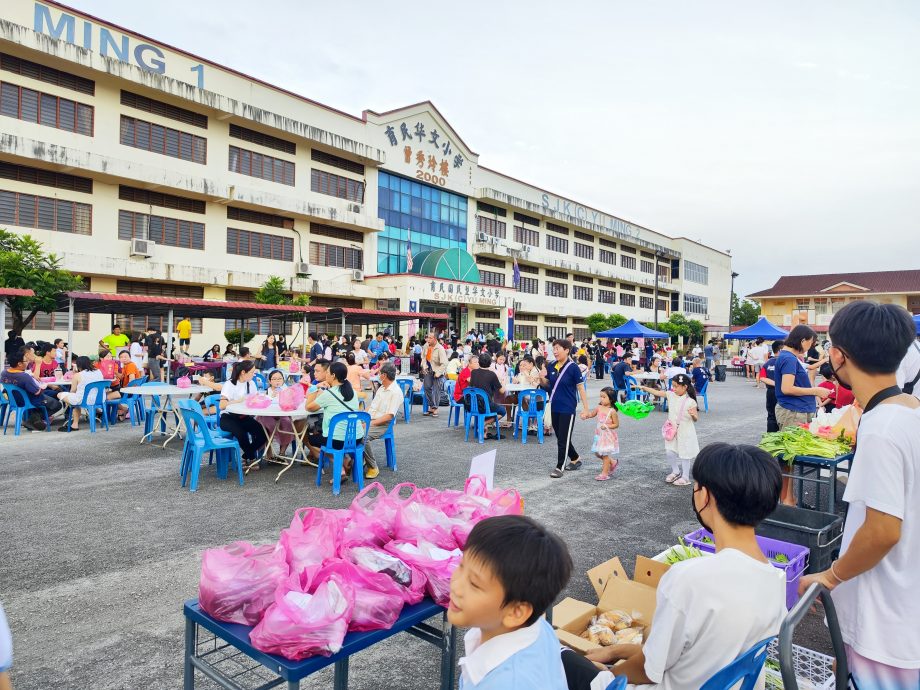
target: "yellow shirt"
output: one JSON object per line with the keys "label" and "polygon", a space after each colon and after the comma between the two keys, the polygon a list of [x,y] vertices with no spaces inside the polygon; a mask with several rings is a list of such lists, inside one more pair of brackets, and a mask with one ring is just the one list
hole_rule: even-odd
{"label": "yellow shirt", "polygon": [[178,337],[182,339],[190,339],[192,326],[190,320],[184,319],[178,323],[176,327],[177,329]]}

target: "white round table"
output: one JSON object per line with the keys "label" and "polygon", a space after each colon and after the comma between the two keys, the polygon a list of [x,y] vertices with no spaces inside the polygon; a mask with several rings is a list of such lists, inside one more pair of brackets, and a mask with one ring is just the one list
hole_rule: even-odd
{"label": "white round table", "polygon": [[177,412],[173,403],[173,398],[190,396],[200,393],[214,393],[210,388],[198,385],[192,385],[185,387],[162,383],[162,384],[145,385],[129,387],[132,395],[157,397],[159,406],[150,410],[156,414],[150,432],[142,436],[141,443],[149,436],[152,441],[152,436],[157,426],[162,423],[169,429],[168,415],[172,415],[174,421],[172,433],[163,444],[163,448],[180,433],[183,427],[181,416]]}
{"label": "white round table", "polygon": [[[277,419],[286,418],[292,420],[292,432],[298,442],[294,455],[288,456],[278,454],[269,459],[268,462],[285,465],[276,476],[275,482],[298,461],[298,455],[300,462],[316,467],[316,464],[311,461],[306,453],[306,446],[305,437],[307,433],[308,425],[304,423],[299,430],[293,422],[304,420],[310,417],[321,416],[323,412],[307,412],[302,405],[294,410],[287,411],[280,408],[276,398],[267,408],[256,408],[248,407],[245,402],[230,404],[220,412],[254,417],[262,426],[267,436],[266,448],[270,448],[280,425],[275,424],[271,430],[266,429],[260,418],[270,417]],[[244,469],[246,473],[261,461],[256,460]]]}

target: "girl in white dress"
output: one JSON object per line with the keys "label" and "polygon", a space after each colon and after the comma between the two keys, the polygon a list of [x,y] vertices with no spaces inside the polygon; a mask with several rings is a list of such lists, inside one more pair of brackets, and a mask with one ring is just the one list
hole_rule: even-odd
{"label": "girl in white dress", "polygon": [[668,406],[668,422],[672,427],[676,427],[676,432],[670,440],[665,436],[665,445],[667,457],[671,465],[671,473],[664,479],[668,483],[677,486],[688,486],[692,484],[691,475],[691,465],[699,450],[699,445],[694,423],[699,419],[695,390],[688,374],[677,374],[671,381],[671,391],[662,391],[643,386],[639,388],[655,397],[666,398]]}

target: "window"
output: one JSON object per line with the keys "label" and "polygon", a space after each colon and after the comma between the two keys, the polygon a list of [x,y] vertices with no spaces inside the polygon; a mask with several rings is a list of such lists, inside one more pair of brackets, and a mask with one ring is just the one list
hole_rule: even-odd
{"label": "window", "polygon": [[365,176],[365,166],[360,163],[329,153],[315,149],[311,150],[311,159],[315,161],[359,175]]}
{"label": "window", "polygon": [[590,276],[582,275],[578,274],[574,274],[573,279],[574,281],[593,285],[594,279]]}
{"label": "window", "polygon": [[654,265],[652,261],[642,260],[640,262],[640,271],[644,273],[654,274]]}
{"label": "window", "polygon": [[550,281],[546,281],[546,296],[567,298],[567,284],[559,283]]}
{"label": "window", "polygon": [[616,249],[616,243],[612,241],[608,240],[604,238],[599,238],[600,245],[603,247],[607,247],[611,249]]}
{"label": "window", "polygon": [[635,257],[627,256],[621,254],[620,263],[623,268],[632,269],[636,269],[637,261]]}
{"label": "window", "polygon": [[[38,312],[27,329],[28,331],[46,330],[50,331],[57,330],[66,330],[68,325],[68,312],[65,311],[47,313],[43,312]],[[74,331],[89,331],[89,313],[74,312]],[[6,322],[1,326],[4,332],[12,328],[11,314],[7,310],[6,317]]]}
{"label": "window", "polygon": [[480,211],[503,217],[507,217],[507,210],[482,201],[477,201],[477,210]]}
{"label": "window", "polygon": [[498,328],[500,324],[496,322],[476,322],[475,327],[477,331],[485,333],[494,332]]}
{"label": "window", "polygon": [[659,299],[658,302],[658,311],[665,312],[667,312],[667,301],[663,299]]}
{"label": "window", "polygon": [[[168,316],[154,316],[132,315],[116,314],[115,321],[125,331],[131,333],[144,331],[148,328],[154,328],[164,333],[168,332],[169,327]],[[203,319],[195,317],[190,319],[193,334],[201,334],[203,331],[202,325]],[[181,317],[177,315],[174,318],[173,328]]]}
{"label": "window", "polygon": [[598,289],[598,301],[602,303],[611,304],[615,304],[616,300],[616,294],[613,290]]}
{"label": "window", "polygon": [[568,321],[567,317],[563,316],[546,315],[544,318],[544,322],[547,323],[561,324],[565,325]]}
{"label": "window", "polygon": [[526,273],[535,275],[539,275],[539,267],[525,264],[519,264],[519,269],[521,273]]}
{"label": "window", "polygon": [[130,107],[204,129],[208,127],[208,119],[206,115],[127,91],[121,90],[121,104]]}
{"label": "window", "polygon": [[547,221],[546,225],[547,229],[561,234],[568,235],[570,230],[564,226],[563,226]]}
{"label": "window", "polygon": [[315,242],[310,242],[310,262],[316,265],[350,269],[363,269],[363,250],[354,248]]}
{"label": "window", "polygon": [[546,273],[547,277],[562,279],[568,279],[568,273],[561,271],[550,269],[546,269]]}
{"label": "window", "polygon": [[525,277],[522,275],[519,280],[519,284],[518,288],[519,292],[530,294],[538,294],[538,279],[536,278]]}
{"label": "window", "polygon": [[165,245],[183,248],[203,250],[204,246],[205,227],[204,223],[194,222],[178,219],[119,210],[118,235],[119,240],[148,239],[159,245]]}
{"label": "window", "polygon": [[363,301],[359,299],[349,299],[341,297],[321,296],[315,296],[311,298],[311,305],[316,306],[330,308],[363,308]]}
{"label": "window", "polygon": [[649,259],[653,259],[654,258],[654,254],[650,252],[644,251],[640,251],[640,253],[641,257]]}
{"label": "window", "polygon": [[481,284],[503,287],[505,284],[505,274],[491,271],[480,270],[480,280]]}
{"label": "window", "polygon": [[634,307],[636,304],[636,296],[633,294],[620,293],[620,305],[625,306]]}
{"label": "window", "polygon": [[573,288],[573,299],[581,301],[593,301],[593,288],[576,285]]}
{"label": "window", "polygon": [[289,229],[293,229],[294,225],[294,219],[245,209],[227,206],[227,219],[236,220],[269,226]]}
{"label": "window", "polygon": [[567,329],[565,326],[545,326],[545,340],[549,342],[559,339],[563,339],[566,337]]}
{"label": "window", "polygon": [[653,288],[643,287],[639,286],[639,292],[642,294],[650,295],[654,295],[654,290]]}
{"label": "window", "polygon": [[814,307],[816,315],[826,315],[828,312],[828,302],[827,298],[814,298]]}
{"label": "window", "polygon": [[578,242],[574,242],[574,254],[576,257],[593,260],[594,256],[594,246],[590,245],[586,245]]}
{"label": "window", "polygon": [[591,339],[592,333],[590,329],[582,327],[573,327],[572,333],[576,342],[580,342],[586,339]]}
{"label": "window", "polygon": [[628,291],[635,292],[635,286],[627,283],[620,283],[620,289]]}
{"label": "window", "polygon": [[254,232],[240,229],[227,228],[227,253],[252,257],[288,261],[293,261],[293,238],[283,237],[270,234]]}
{"label": "window", "polygon": [[611,251],[603,249],[599,249],[599,258],[600,262],[611,265],[616,265],[616,254]]}
{"label": "window", "polygon": [[672,280],[672,272],[671,268],[669,264],[658,264],[658,276],[660,281],[664,283],[670,283]]}
{"label": "window", "polygon": [[708,286],[708,267],[686,260],[684,261],[685,275],[685,280]]}
{"label": "window", "polygon": [[296,155],[296,145],[292,142],[258,131],[250,129],[234,124],[229,124],[229,137],[235,138],[292,155]]}
{"label": "window", "polygon": [[138,203],[150,206],[155,206],[202,214],[206,213],[206,202],[199,200],[186,198],[164,193],[120,185],[119,190],[119,199]]}
{"label": "window", "polygon": [[654,307],[654,300],[652,297],[640,296],[639,300],[639,304],[640,308],[645,309],[652,310]]}
{"label": "window", "polygon": [[94,107],[71,100],[40,92],[13,84],[4,81],[0,86],[0,114],[18,119],[64,130],[88,136],[93,136],[94,118]]}
{"label": "window", "polygon": [[477,256],[475,260],[478,265],[481,265],[504,269],[506,265],[504,261],[501,260],[483,256]]}
{"label": "window", "polygon": [[[266,335],[270,333],[292,335],[295,323],[292,321],[287,321],[262,317],[263,318],[251,318],[243,320],[243,328],[251,331],[257,334],[257,336]],[[227,318],[224,322],[224,331],[240,328],[240,320]],[[251,294],[248,299],[239,301],[253,301]],[[325,323],[322,329],[326,329]]]}
{"label": "window", "polygon": [[568,240],[566,239],[547,234],[546,237],[546,248],[551,251],[567,254],[568,252]]}
{"label": "window", "polygon": [[207,161],[207,142],[206,138],[148,122],[131,117],[122,115],[121,119],[120,140],[121,144],[164,155],[205,165]]}
{"label": "window", "polygon": [[0,69],[34,79],[89,95],[94,95],[95,85],[93,80],[82,77],[37,63],[4,53],[0,53]]}
{"label": "window", "polygon": [[61,173],[0,161],[0,178],[91,194],[93,190],[93,183],[92,179]]}
{"label": "window", "polygon": [[680,259],[676,258],[671,260],[671,276],[672,280],[677,280],[680,276]]}
{"label": "window", "polygon": [[536,230],[522,226],[514,226],[514,240],[519,243],[533,247],[539,247],[539,232]]}
{"label": "window", "polygon": [[229,161],[228,170],[250,176],[291,186],[295,185],[295,167],[294,163],[256,152],[243,149],[230,145],[229,150]]}
{"label": "window", "polygon": [[477,231],[499,238],[504,239],[506,238],[506,223],[498,220],[477,216]]}
{"label": "window", "polygon": [[516,212],[512,215],[514,220],[521,223],[534,225],[539,226],[540,222],[538,218],[527,215],[520,213]]}
{"label": "window", "polygon": [[796,310],[802,311],[806,311],[810,310],[811,306],[811,302],[809,298],[797,298],[796,301]]}
{"label": "window", "polygon": [[329,195],[358,203],[363,203],[364,197],[364,183],[355,180],[316,169],[311,169],[311,191]]}
{"label": "window", "polygon": [[626,245],[621,245],[621,253],[626,253],[630,254],[635,255],[637,252],[636,248]]}
{"label": "window", "polygon": [[361,232],[353,230],[331,226],[319,223],[310,223],[310,231],[312,235],[316,235],[338,239],[354,243],[363,244],[364,236]]}
{"label": "window", "polygon": [[684,307],[684,311],[691,314],[708,314],[708,298],[703,296],[699,296],[686,293],[683,295]]}
{"label": "window", "polygon": [[489,319],[493,319],[497,320],[501,318],[501,314],[500,311],[492,310],[476,310],[474,315],[478,318]]}
{"label": "window", "polygon": [[515,319],[514,328],[514,339],[517,341],[534,341],[537,337],[537,325],[531,325],[519,324]]}
{"label": "window", "polygon": [[7,224],[17,226],[86,235],[92,235],[92,206],[88,204],[28,194],[0,190],[0,225]]}
{"label": "window", "polygon": [[575,239],[577,239],[592,243],[594,242],[594,236],[590,235],[590,234],[574,230],[574,235]]}
{"label": "window", "polygon": [[603,287],[616,288],[616,282],[614,281],[598,278],[598,284]]}

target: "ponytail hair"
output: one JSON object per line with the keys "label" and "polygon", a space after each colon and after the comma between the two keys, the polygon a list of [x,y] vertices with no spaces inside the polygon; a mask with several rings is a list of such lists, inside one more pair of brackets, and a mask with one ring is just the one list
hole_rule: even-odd
{"label": "ponytail hair", "polygon": [[340,361],[330,364],[328,371],[336,380],[343,400],[349,401],[355,396],[355,392],[351,384],[347,379],[348,370],[346,365]]}
{"label": "ponytail hair", "polygon": [[250,360],[237,361],[233,366],[230,379],[235,386],[238,383],[240,376],[244,373],[249,371],[255,367],[254,363]]}

